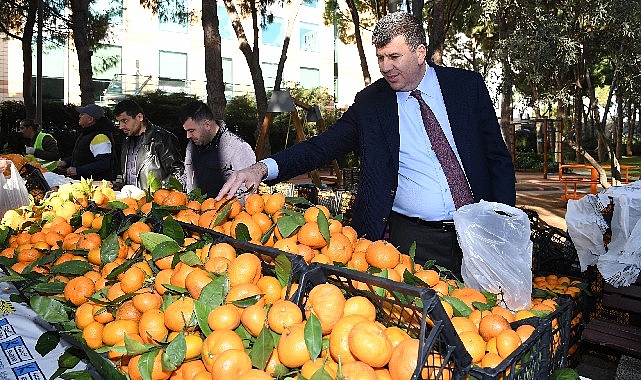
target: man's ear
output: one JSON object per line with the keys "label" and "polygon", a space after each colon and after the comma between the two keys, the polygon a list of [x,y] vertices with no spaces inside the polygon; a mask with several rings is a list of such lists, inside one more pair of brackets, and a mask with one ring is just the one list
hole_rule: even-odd
{"label": "man's ear", "polygon": [[417,58],[419,63],[420,64],[424,63],[426,58],[427,53],[427,49],[425,45],[424,44],[420,44],[416,49]]}
{"label": "man's ear", "polygon": [[139,113],[136,115],[136,119],[139,121],[143,121],[144,119],[144,115],[141,113]]}

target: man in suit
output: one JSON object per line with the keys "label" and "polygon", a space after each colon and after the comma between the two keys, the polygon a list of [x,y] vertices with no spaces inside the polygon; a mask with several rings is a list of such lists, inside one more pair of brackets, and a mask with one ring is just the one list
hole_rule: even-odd
{"label": "man in suit", "polygon": [[[360,180],[353,209],[352,225],[359,234],[373,240],[384,238],[385,228],[389,226],[389,240],[406,254],[413,242],[417,243],[416,262],[431,260],[459,275],[462,255],[452,221],[453,212],[462,205],[483,200],[514,205],[516,200],[514,170],[510,155],[502,138],[494,109],[482,77],[477,73],[460,69],[442,67],[426,62],[426,37],[420,21],[403,11],[386,15],[377,23],[373,35],[379,67],[383,77],[358,93],[353,104],[330,129],[311,139],[295,145],[234,174],[220,191],[218,198],[232,194],[242,184],[256,187],[263,178],[269,183],[279,182],[321,166],[353,150],[360,154]],[[444,144],[449,151],[449,158],[443,159],[436,153]],[[438,130],[441,142],[434,144],[427,125],[431,131]],[[451,184],[451,166],[458,169]]]}

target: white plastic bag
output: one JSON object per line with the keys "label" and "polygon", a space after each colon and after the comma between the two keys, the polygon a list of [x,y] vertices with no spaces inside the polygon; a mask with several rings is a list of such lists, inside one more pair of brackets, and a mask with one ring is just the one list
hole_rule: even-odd
{"label": "white plastic bag", "polygon": [[509,309],[518,310],[530,307],[532,287],[532,249],[533,245],[530,239],[530,222],[528,216],[522,210],[504,204],[493,202],[482,201],[464,206],[455,212],[453,217],[457,231],[457,235],[463,254],[461,273],[466,286],[482,291],[486,291],[498,294],[502,293],[506,305]]}
{"label": "white plastic bag", "polygon": [[5,178],[4,175],[0,175],[0,216],[4,215],[5,212],[9,210],[16,209],[29,204],[29,194],[24,181],[19,172],[13,163],[11,163],[11,174],[10,178]]}
{"label": "white plastic bag", "polygon": [[599,256],[605,253],[605,248],[603,239],[603,235],[606,231],[608,226],[601,212],[609,202],[607,195],[601,193],[599,194],[589,194],[578,200],[568,200],[567,206],[566,217],[567,230],[576,249],[579,260],[581,271],[585,271],[588,266],[596,264]]}

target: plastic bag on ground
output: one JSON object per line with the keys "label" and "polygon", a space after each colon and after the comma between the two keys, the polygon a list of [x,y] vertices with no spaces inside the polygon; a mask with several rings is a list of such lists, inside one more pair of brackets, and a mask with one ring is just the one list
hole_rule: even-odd
{"label": "plastic bag on ground", "polygon": [[5,211],[16,209],[29,204],[30,203],[28,191],[24,180],[20,175],[18,170],[12,162],[11,165],[11,176],[7,178],[0,174],[0,216],[4,215]]}
{"label": "plastic bag on ground", "polygon": [[478,203],[466,205],[455,212],[453,217],[456,228],[458,240],[463,252],[461,273],[466,286],[482,291],[486,291],[502,295],[508,309],[518,310],[530,307],[532,287],[532,249],[533,245],[530,239],[530,222],[528,216],[521,210],[504,204],[493,202],[482,201]]}

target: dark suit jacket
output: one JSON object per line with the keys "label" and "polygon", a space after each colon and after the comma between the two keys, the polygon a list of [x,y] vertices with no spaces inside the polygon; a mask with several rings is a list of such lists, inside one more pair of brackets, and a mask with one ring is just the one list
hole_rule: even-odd
{"label": "dark suit jacket", "polygon": [[[297,144],[272,156],[279,166],[279,175],[273,182],[283,181],[326,164],[332,160],[355,149],[360,155],[360,178],[353,210],[352,225],[359,234],[373,240],[381,239],[391,210],[398,182],[400,136],[396,94],[384,79],[380,79],[358,93],[353,104],[334,125],[326,131],[311,139]],[[459,155],[476,201],[485,200],[514,205],[516,200],[514,170],[512,160],[500,132],[500,128],[484,81],[478,73],[461,69],[433,66],[436,71]]]}

